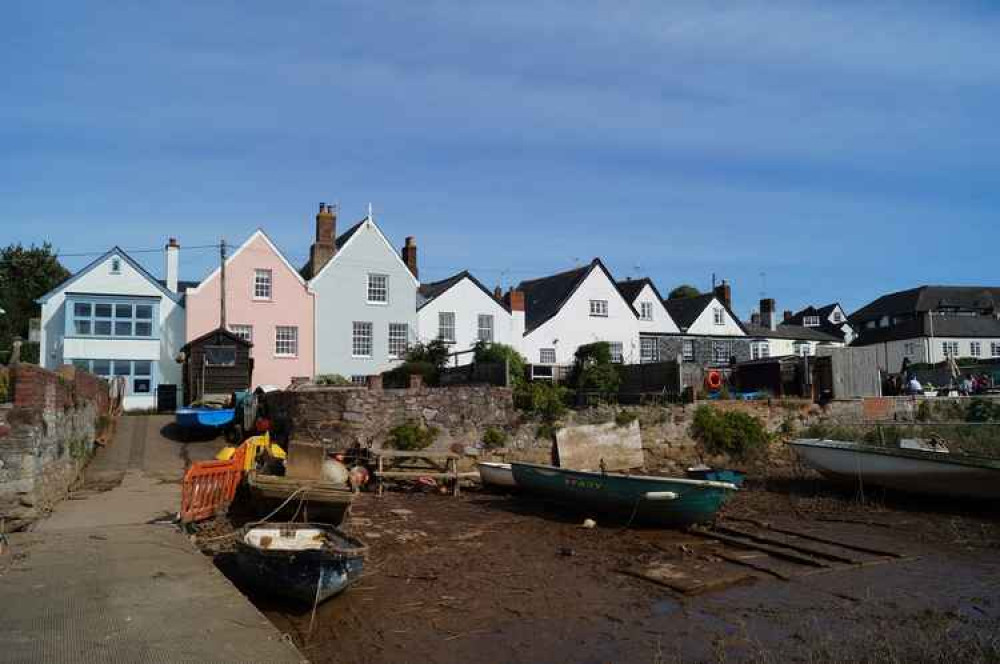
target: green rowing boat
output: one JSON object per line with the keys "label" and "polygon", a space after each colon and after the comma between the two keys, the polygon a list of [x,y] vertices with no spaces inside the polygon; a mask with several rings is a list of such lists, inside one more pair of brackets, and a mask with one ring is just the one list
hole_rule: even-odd
{"label": "green rowing boat", "polygon": [[570,506],[583,508],[642,522],[679,527],[712,521],[727,498],[738,489],[735,485],[727,482],[582,471],[529,463],[512,463],[511,467],[516,484],[519,488]]}

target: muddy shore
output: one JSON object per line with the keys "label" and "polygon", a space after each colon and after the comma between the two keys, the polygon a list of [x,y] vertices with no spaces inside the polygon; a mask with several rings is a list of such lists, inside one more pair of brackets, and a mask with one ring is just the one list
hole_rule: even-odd
{"label": "muddy shore", "polygon": [[[288,632],[311,662],[320,663],[612,662],[853,661],[996,661],[1000,653],[1000,518],[979,506],[833,488],[818,480],[791,476],[753,484],[728,504],[716,530],[700,533],[629,527],[616,523],[599,523],[593,530],[580,526],[585,515],[514,495],[470,491],[458,498],[421,492],[392,492],[381,498],[364,494],[354,508],[347,528],[371,546],[364,578],[343,595],[318,606],[313,622],[310,607],[255,595],[242,586],[227,552],[215,556],[218,564],[282,632]],[[739,545],[752,533],[761,549]]]}

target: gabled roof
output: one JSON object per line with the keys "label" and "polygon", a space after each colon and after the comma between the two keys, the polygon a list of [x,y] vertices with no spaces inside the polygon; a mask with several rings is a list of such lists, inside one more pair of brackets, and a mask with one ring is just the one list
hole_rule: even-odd
{"label": "gabled roof", "polygon": [[[301,275],[292,265],[264,231],[258,228],[254,233],[235,250],[231,255],[226,258],[226,265],[230,264],[258,237],[262,239],[275,254],[295,276],[300,283],[305,286],[306,282]],[[216,266],[208,276],[195,286],[187,289],[193,293],[197,293],[200,290],[201,286],[207,283],[215,277],[220,272],[221,268]]]}
{"label": "gabled roof", "polygon": [[600,269],[615,288],[634,316],[639,317],[630,302],[620,290],[610,273],[599,258],[595,258],[586,266],[536,279],[523,281],[517,286],[517,290],[523,291],[525,300],[525,334],[529,333],[556,315],[584,281],[596,269]]}
{"label": "gabled roof", "polygon": [[627,279],[616,283],[619,290],[628,302],[634,305],[636,299],[645,287],[649,286],[657,297],[662,303],[663,299],[653,281],[647,277],[637,279]]}
{"label": "gabled roof", "polygon": [[908,313],[918,313],[947,308],[984,311],[997,310],[1000,303],[1000,287],[982,286],[945,286],[926,285],[915,288],[888,294],[880,297],[855,312],[849,317],[852,322],[859,322]]}
{"label": "gabled roof", "polygon": [[[312,275],[309,281],[310,284],[320,278],[327,269],[339,259],[343,252],[349,245],[351,240],[356,236],[358,231],[368,224],[385,244],[389,251],[406,270],[413,280],[415,285],[419,286],[419,280],[410,272],[409,268],[402,259],[399,252],[394,248],[371,216],[366,217],[348,229],[335,240],[337,251],[316,274]],[[309,262],[303,267],[303,271],[309,266]]]}
{"label": "gabled roof", "polygon": [[832,313],[839,305],[839,303],[833,303],[820,307],[808,306],[795,313],[785,322],[796,325],[802,325],[806,316],[818,316],[822,321],[828,321],[829,317]]}
{"label": "gabled roof", "polygon": [[750,336],[777,339],[786,339],[800,341],[811,341],[831,343],[842,343],[844,340],[815,328],[791,324],[780,324],[773,330],[766,327],[754,325],[746,325],[747,331]]}
{"label": "gabled roof", "polygon": [[243,345],[249,347],[253,346],[252,342],[246,340],[226,329],[220,327],[210,331],[196,338],[189,341],[181,348],[181,352],[186,352],[191,346],[199,344],[207,340],[211,337],[216,337],[223,336],[239,345]]}
{"label": "gabled roof", "polygon": [[431,302],[465,279],[468,279],[484,293],[488,297],[502,307],[505,305],[500,301],[479,281],[469,271],[465,270],[456,274],[439,281],[422,283],[418,288],[418,292],[422,300],[418,305],[418,310]]}
{"label": "gabled roof", "polygon": [[179,293],[173,293],[159,280],[154,277],[136,261],[118,246],[115,246],[75,273],[69,278],[36,300],[40,304],[45,302],[55,294],[64,290],[109,258],[113,255],[119,256],[150,283],[156,287],[168,298],[176,302],[180,301],[181,297]]}
{"label": "gabled roof", "polygon": [[684,334],[712,302],[717,301],[726,311],[732,319],[748,336],[749,332],[743,323],[726,304],[713,293],[706,293],[696,296],[663,300],[664,308]]}
{"label": "gabled roof", "polygon": [[[335,239],[334,244],[337,250],[343,247],[346,243],[356,232],[362,226],[364,219],[351,227]],[[304,279],[308,280],[315,276],[313,273],[312,257],[311,255],[304,265],[299,269],[299,273]]]}

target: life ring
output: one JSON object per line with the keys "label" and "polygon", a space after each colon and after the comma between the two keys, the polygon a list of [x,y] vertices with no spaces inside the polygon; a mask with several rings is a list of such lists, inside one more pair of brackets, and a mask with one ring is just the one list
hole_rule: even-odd
{"label": "life ring", "polygon": [[722,385],[723,379],[721,373],[715,369],[708,372],[705,378],[705,384],[708,389],[713,390],[718,390]]}

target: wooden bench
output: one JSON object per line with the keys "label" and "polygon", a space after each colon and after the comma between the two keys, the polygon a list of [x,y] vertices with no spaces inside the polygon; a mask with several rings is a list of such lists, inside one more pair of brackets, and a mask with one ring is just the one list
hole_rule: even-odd
{"label": "wooden bench", "polygon": [[375,475],[376,483],[376,495],[381,496],[384,491],[384,479],[410,479],[414,480],[426,477],[444,481],[451,484],[453,496],[460,495],[458,464],[460,455],[448,452],[381,450],[373,450],[371,454],[375,457],[376,467]]}

